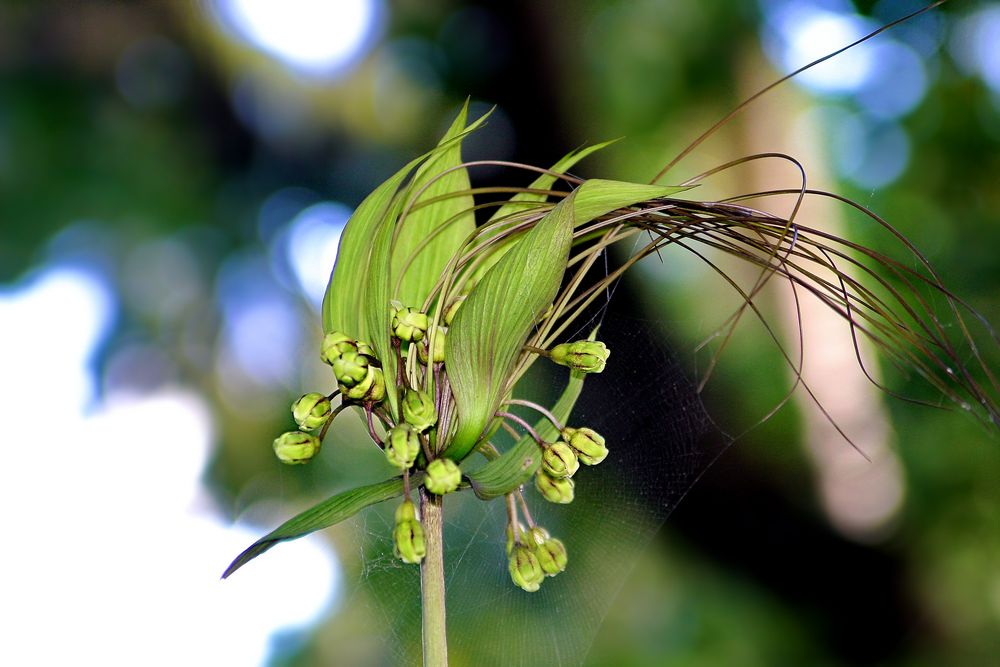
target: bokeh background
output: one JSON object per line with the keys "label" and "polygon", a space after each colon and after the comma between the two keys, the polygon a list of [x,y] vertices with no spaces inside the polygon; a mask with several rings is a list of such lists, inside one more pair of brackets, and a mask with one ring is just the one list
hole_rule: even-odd
{"label": "bokeh background", "polygon": [[[224,584],[216,577],[239,549],[292,513],[357,480],[385,477],[385,467],[347,425],[313,466],[285,470],[270,455],[270,439],[290,426],[286,405],[300,393],[330,384],[316,356],[319,305],[344,223],[362,197],[412,156],[430,147],[468,95],[474,114],[496,107],[487,129],[466,141],[466,156],[548,165],[581,144],[626,137],[577,169],[582,175],[647,180],[700,132],[763,84],[921,5],[910,0],[851,3],[847,0],[488,2],[390,0],[5,1],[0,4],[0,512],[0,664],[48,665],[95,660],[102,664],[284,665],[394,664],[402,654],[371,586],[356,586],[379,570],[379,521],[363,520],[278,548]],[[756,424],[787,392],[791,377],[761,328],[747,318],[701,396],[717,443],[735,442],[701,478],[642,554],[595,636],[586,665],[988,665],[1000,660],[1000,440],[966,414],[917,407],[882,397],[855,371],[853,350],[823,313],[806,310],[808,372],[817,393],[870,461],[860,456],[799,396],[764,424]],[[1000,2],[953,2],[801,76],[748,109],[676,168],[676,181],[745,154],[785,150],[804,161],[813,185],[848,195],[891,221],[926,254],[952,289],[996,323],[1000,313]],[[645,263],[616,294],[616,312],[658,332],[677,365],[646,378],[686,386],[705,377],[711,350],[695,350],[738,304],[710,270],[678,252]],[[724,173],[698,192],[703,199],[797,183],[795,170],[773,161]],[[808,208],[810,221],[916,263],[874,225],[833,206]],[[794,306],[777,288],[762,296],[763,307],[794,347]],[[487,167],[472,174],[476,185],[524,178],[513,171]],[[914,379],[892,378],[893,387],[933,399]],[[482,632],[503,631],[485,604]],[[996,344],[984,351],[996,368]]]}

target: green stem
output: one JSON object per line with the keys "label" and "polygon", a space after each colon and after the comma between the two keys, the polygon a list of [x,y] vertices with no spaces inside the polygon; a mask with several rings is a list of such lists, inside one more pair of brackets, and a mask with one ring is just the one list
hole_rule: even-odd
{"label": "green stem", "polygon": [[422,615],[423,661],[424,667],[447,667],[446,607],[443,562],[443,522],[442,497],[431,494],[421,487],[420,493],[421,507],[421,521],[423,525],[426,553],[421,563],[421,595]]}

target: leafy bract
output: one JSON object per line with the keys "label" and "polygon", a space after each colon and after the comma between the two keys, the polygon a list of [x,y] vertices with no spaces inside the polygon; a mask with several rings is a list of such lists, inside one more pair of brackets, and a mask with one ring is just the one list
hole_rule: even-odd
{"label": "leafy bract", "polygon": [[[259,539],[239,555],[223,573],[222,578],[226,578],[251,560],[262,554],[280,542],[299,538],[347,519],[366,507],[402,495],[404,488],[402,478],[392,478],[376,484],[356,488],[335,495],[290,519],[273,531]],[[417,473],[410,478],[416,486],[421,483],[423,473]]]}
{"label": "leafy bract", "polygon": [[[510,493],[531,479],[540,466],[541,460],[541,452],[539,446],[530,435],[524,435],[514,446],[499,457],[466,475],[475,493],[480,499],[488,500]],[[585,373],[571,372],[570,379],[560,398],[551,411],[560,422],[566,423],[581,392]],[[535,424],[535,430],[545,442],[555,441],[560,434],[548,419],[542,418]]]}
{"label": "leafy bract", "polygon": [[[439,144],[439,150],[421,165],[408,189],[410,199],[420,196],[407,204],[417,205],[400,223],[392,249],[391,287],[399,286],[393,297],[405,305],[419,308],[431,291],[445,267],[475,228],[474,205],[467,169],[458,167],[462,162],[460,141],[453,140],[476,129],[485,119],[485,115],[466,129],[468,106],[467,102]],[[419,205],[436,198],[441,198],[425,205]]]}
{"label": "leafy bract", "polygon": [[499,404],[506,383],[530,331],[556,294],[565,269],[574,228],[615,210],[674,193],[685,188],[593,179],[585,182],[557,205],[531,229],[523,234],[472,290],[457,314],[449,333],[445,354],[458,412],[458,427],[444,454],[460,462],[476,444]]}
{"label": "leafy bract", "polygon": [[574,224],[573,193],[554,208],[516,243],[471,291],[453,321],[446,343],[445,358],[458,412],[458,427],[444,454],[460,462],[477,442],[499,405],[505,385],[529,333],[556,296],[567,263]]}
{"label": "leafy bract", "polygon": [[413,160],[377,188],[362,201],[351,216],[340,238],[337,257],[323,301],[322,318],[324,332],[341,331],[360,340],[367,340],[367,327],[362,308],[362,293],[360,288],[367,275],[374,238],[391,205],[400,185],[418,163],[428,157],[424,155]]}
{"label": "leafy bract", "polygon": [[[545,190],[551,188],[557,178],[557,174],[563,174],[578,162],[593,153],[615,143],[617,139],[572,151],[550,168],[550,173],[541,174],[528,186],[528,190]],[[537,192],[520,192],[508,199],[491,217],[489,222],[497,221],[526,209],[525,203],[545,201],[547,195]],[[478,281],[510,248],[516,240],[517,236],[511,236],[496,242],[489,256],[476,268],[473,280]],[[494,228],[484,231],[480,243],[502,233],[503,226],[498,225]]]}
{"label": "leafy bract", "polygon": [[601,179],[591,179],[586,181],[576,190],[575,211],[578,227],[612,211],[646,201],[669,196],[691,188],[687,186],[662,186]]}

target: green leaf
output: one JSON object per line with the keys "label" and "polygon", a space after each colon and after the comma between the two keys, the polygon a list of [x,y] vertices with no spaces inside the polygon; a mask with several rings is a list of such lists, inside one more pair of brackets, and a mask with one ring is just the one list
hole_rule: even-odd
{"label": "green leaf", "polygon": [[[530,480],[541,464],[541,451],[537,443],[529,435],[525,435],[510,449],[494,460],[465,475],[479,499],[488,500],[510,493]],[[568,420],[582,389],[585,374],[572,372],[568,383],[556,405],[551,410],[559,421],[565,424]],[[555,441],[560,434],[548,419],[542,418],[535,425],[536,432],[547,442]]]}
{"label": "green leaf", "polygon": [[597,179],[591,179],[584,182],[576,191],[576,207],[575,211],[578,227],[614,210],[661,197],[666,197],[691,188],[687,186],[663,186]]}
{"label": "green leaf", "polygon": [[426,158],[425,154],[413,160],[377,188],[362,201],[351,216],[341,236],[337,257],[323,301],[322,314],[324,333],[336,330],[362,340],[367,340],[367,331],[361,301],[363,296],[360,288],[367,274],[375,236],[401,184],[417,164]]}
{"label": "green leaf", "polygon": [[[521,192],[513,196],[492,215],[487,225],[504,217],[527,209],[524,203],[545,201],[546,195],[530,192]],[[565,156],[549,169],[559,175],[564,173],[578,162],[593,153],[619,141],[615,139],[573,151]],[[490,256],[478,266],[473,276],[473,281],[478,281],[510,248],[517,239],[517,236],[510,236],[494,245]],[[545,173],[538,176],[527,188],[534,190],[550,189],[557,179],[557,175]],[[493,229],[486,228],[480,240],[484,241],[503,232],[506,226],[501,223]]]}
{"label": "green leaf", "polygon": [[539,445],[529,437],[521,439],[510,449],[494,460],[487,463],[473,472],[466,474],[474,492],[481,500],[489,500],[510,493],[517,488],[531,479],[540,466],[542,455]]}
{"label": "green leaf", "polygon": [[[270,533],[259,539],[239,555],[229,566],[221,576],[224,580],[248,562],[267,551],[278,543],[299,538],[347,519],[366,507],[400,496],[403,492],[403,478],[393,478],[376,484],[360,487],[337,494],[292,518]],[[421,483],[422,473],[411,476],[412,485],[416,486]]]}
{"label": "green leaf", "polygon": [[574,224],[574,194],[561,202],[518,241],[470,292],[449,329],[445,353],[447,368],[458,411],[458,427],[444,454],[460,462],[474,447],[499,406],[505,386],[529,333],[556,295],[567,264]]}
{"label": "green leaf", "polygon": [[[466,135],[479,128],[486,119],[485,115],[456,135],[451,130],[434,149],[414,159],[376,189],[359,204],[346,225],[340,241],[337,258],[324,298],[322,313],[324,334],[336,329],[369,343],[370,333],[364,304],[365,294],[362,288],[369,280],[376,241],[386,224],[393,229],[407,194],[413,191],[413,183],[419,179],[421,172],[416,175],[410,185],[400,192],[400,186],[413,169],[425,161],[433,162],[438,155],[456,150]],[[385,271],[386,293],[389,294],[389,274]],[[387,254],[384,243],[379,245],[381,251]],[[382,267],[385,262],[377,262]]]}
{"label": "green leaf", "polygon": [[450,196],[412,211],[401,221],[392,250],[392,269],[390,286],[400,286],[393,296],[405,305],[420,308],[449,262],[475,228],[473,196],[467,192],[471,188],[466,168],[454,169],[462,163],[460,138],[477,128],[485,121],[485,115],[466,129],[468,106],[467,101],[439,144],[446,147],[422,164],[408,189],[408,200],[425,187],[416,204],[436,198],[463,192],[461,196]]}

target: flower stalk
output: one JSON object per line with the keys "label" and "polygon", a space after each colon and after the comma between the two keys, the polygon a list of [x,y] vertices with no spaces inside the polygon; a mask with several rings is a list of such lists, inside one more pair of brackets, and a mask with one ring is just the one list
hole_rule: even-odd
{"label": "flower stalk", "polygon": [[423,667],[447,667],[448,659],[446,625],[446,599],[444,571],[443,509],[442,496],[429,493],[421,488],[420,495],[421,522],[423,527],[426,553],[420,565],[423,650]]}

